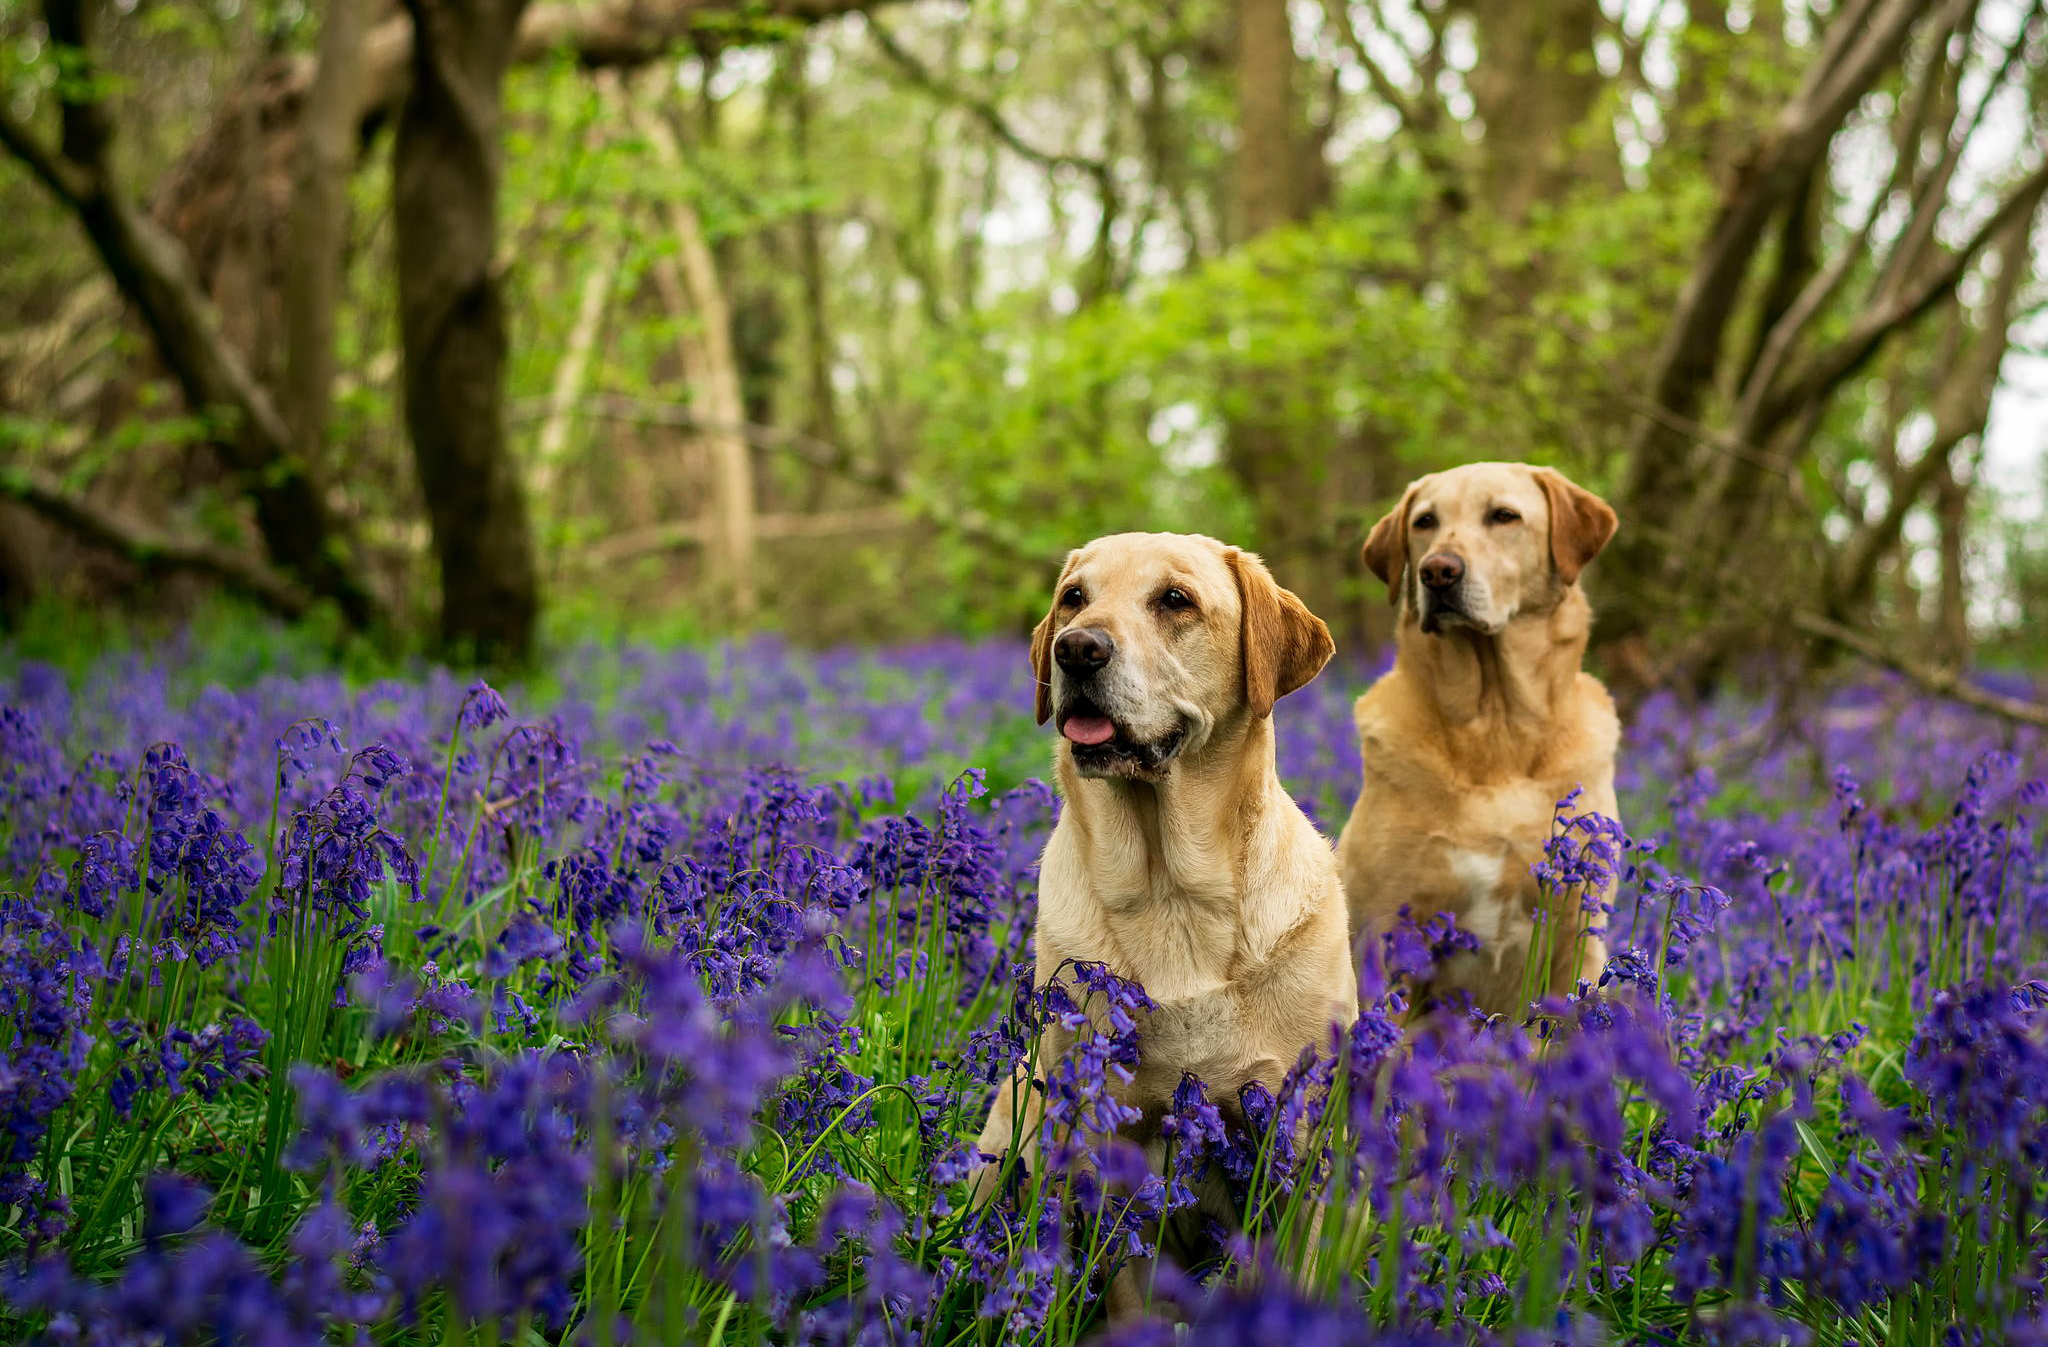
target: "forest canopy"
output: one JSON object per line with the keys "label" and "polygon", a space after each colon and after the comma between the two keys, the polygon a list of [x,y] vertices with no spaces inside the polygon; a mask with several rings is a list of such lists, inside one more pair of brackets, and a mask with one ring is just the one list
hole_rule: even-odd
{"label": "forest canopy", "polygon": [[1615,503],[1623,530],[1591,576],[1605,668],[1626,686],[1708,678],[1754,650],[1874,639],[1899,657],[1955,669],[2048,604],[2048,550],[2021,526],[2042,475],[2037,432],[2000,461],[2027,501],[1997,491],[1985,433],[2041,351],[2048,19],[2032,0],[1384,0],[1049,1],[333,0],[0,0],[0,315],[0,608],[117,603],[173,612],[218,589],[380,639],[516,663],[548,634],[634,622],[698,635],[771,626],[817,640],[1024,629],[1067,546],[1128,527],[1203,530],[1252,546],[1346,638],[1386,634],[1385,593],[1358,558],[1362,534],[1414,475],[1465,459],[1523,458],[1559,465]]}

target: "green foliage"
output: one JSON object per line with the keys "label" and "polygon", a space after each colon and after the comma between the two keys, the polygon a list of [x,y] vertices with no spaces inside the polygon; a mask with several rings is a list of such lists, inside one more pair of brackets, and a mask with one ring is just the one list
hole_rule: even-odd
{"label": "green foliage", "polygon": [[[1299,115],[1320,141],[1332,190],[1312,218],[1249,241],[1236,237],[1233,145],[1240,131],[1227,6],[1001,0],[963,8],[924,4],[809,29],[738,11],[714,24],[726,45],[599,76],[564,52],[514,70],[506,87],[500,246],[512,339],[504,400],[515,452],[531,465],[546,432],[563,444],[532,514],[558,627],[673,608],[693,631],[712,607],[701,561],[680,548],[620,566],[598,558],[615,538],[701,515],[711,489],[700,446],[684,428],[699,398],[677,346],[701,325],[659,283],[677,248],[665,207],[686,203],[714,246],[741,370],[759,511],[769,516],[900,506],[899,526],[762,544],[760,625],[824,638],[1012,630],[1036,608],[1046,572],[1066,548],[1106,530],[1186,527],[1265,547],[1278,513],[1240,432],[1248,423],[1310,464],[1310,482],[1290,484],[1335,575],[1361,531],[1411,475],[1471,458],[1539,459],[1609,487],[1640,414],[1644,374],[1732,171],[1726,161],[1797,87],[1811,53],[1811,24],[1737,13],[1723,26],[1670,13],[1599,28],[1591,51],[1603,79],[1587,118],[1564,138],[1574,176],[1518,220],[1496,215],[1477,183],[1487,144],[1467,97],[1489,54],[1476,21],[1454,23],[1458,59],[1416,96],[1423,122],[1399,128],[1324,19],[1297,7]],[[352,185],[353,230],[326,472],[359,556],[408,629],[430,629],[436,581],[403,430],[391,260],[388,133],[376,126]],[[245,510],[132,331],[102,298],[89,396],[39,366],[5,451],[228,542],[251,537]],[[310,53],[319,16],[289,3],[248,13],[210,5],[108,17],[99,39],[124,174],[139,197],[156,195],[178,153],[232,112],[225,98],[258,52]],[[1850,382],[1799,463],[1787,534],[1851,527],[1872,505],[1842,479],[1893,428],[1888,397],[1920,411],[1949,354],[1938,336],[1910,333],[1888,368]],[[0,201],[24,245],[0,259],[0,297],[40,325],[98,271],[75,226],[26,175],[0,171]],[[15,104],[50,141],[62,65],[19,5],[0,8],[0,54]],[[1840,154],[1814,213],[1823,249],[1851,232],[1868,169]],[[269,177],[253,193],[222,183],[207,237],[239,236],[241,212],[279,212],[290,183]],[[1416,50],[1428,25],[1402,7],[1345,6],[1358,32]],[[563,385],[585,291],[600,284],[603,314],[578,387]],[[1875,141],[1906,90],[1895,76],[1857,113],[1849,135]],[[869,597],[913,565],[944,598],[891,606]],[[674,130],[685,162],[668,167],[635,130],[627,105]],[[1760,295],[1744,294],[1725,355],[1739,364],[1762,322]],[[206,274],[225,315],[250,330],[246,279]],[[866,25],[883,24],[920,70],[884,55]],[[1751,268],[1753,292],[1779,261],[1776,231]],[[1097,160],[1108,163],[1115,220],[1104,230]],[[1814,328],[1822,339],[1844,330],[1839,307]]]}

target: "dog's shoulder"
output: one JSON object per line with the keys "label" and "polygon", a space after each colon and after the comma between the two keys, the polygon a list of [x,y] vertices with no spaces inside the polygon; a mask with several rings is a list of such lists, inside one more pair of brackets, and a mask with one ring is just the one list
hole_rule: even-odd
{"label": "dog's shoulder", "polygon": [[1604,758],[1610,762],[1618,754],[1621,735],[1619,716],[1612,696],[1599,679],[1590,673],[1581,671],[1578,676],[1574,690],[1576,730],[1580,739],[1579,756]]}
{"label": "dog's shoulder", "polygon": [[1247,832],[1241,864],[1242,888],[1240,899],[1239,958],[1256,966],[1272,959],[1297,935],[1345,911],[1338,861],[1331,841],[1316,828],[1276,779],[1270,785],[1258,824]]}
{"label": "dog's shoulder", "polygon": [[1375,680],[1353,703],[1353,724],[1361,737],[1382,736],[1402,732],[1414,716],[1417,704],[1416,681],[1413,676],[1396,667]]}
{"label": "dog's shoulder", "polygon": [[1052,944],[1074,957],[1101,958],[1104,941],[1100,904],[1094,899],[1088,862],[1074,827],[1064,819],[1054,830],[1041,857],[1036,918],[1037,937],[1041,946]]}
{"label": "dog's shoulder", "polygon": [[1367,771],[1413,785],[1425,781],[1455,777],[1450,746],[1430,730],[1436,719],[1430,713],[1425,690],[1416,676],[1397,667],[1377,680],[1353,705],[1353,723]]}

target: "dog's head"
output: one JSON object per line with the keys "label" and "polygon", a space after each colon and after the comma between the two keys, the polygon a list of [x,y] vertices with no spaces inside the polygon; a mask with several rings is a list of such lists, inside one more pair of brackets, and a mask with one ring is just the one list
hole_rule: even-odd
{"label": "dog's head", "polygon": [[1219,725],[1238,715],[1268,716],[1276,699],[1312,680],[1335,650],[1327,628],[1294,595],[1279,587],[1258,557],[1206,537],[1170,534],[1124,534],[1099,539],[1070,554],[1055,587],[1051,609],[1033,633],[1037,721],[1055,720],[1082,776],[1161,780],[1181,754],[1199,750]]}
{"label": "dog's head", "polygon": [[1410,486],[1397,507],[1376,523],[1364,547],[1366,565],[1388,585],[1395,605],[1406,601],[1427,634],[1462,628],[1496,635],[1519,613],[1550,610],[1615,533],[1616,513],[1603,500],[1551,469],[1520,464],[1480,462],[1423,477]]}

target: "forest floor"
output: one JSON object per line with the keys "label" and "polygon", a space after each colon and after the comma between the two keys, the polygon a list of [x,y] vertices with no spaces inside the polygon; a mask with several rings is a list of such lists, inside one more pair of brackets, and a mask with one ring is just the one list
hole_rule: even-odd
{"label": "forest floor", "polygon": [[[1619,784],[1628,839],[1574,831],[1555,844],[1557,872],[1618,871],[1607,976],[1583,997],[1535,1007],[1526,1023],[1454,1024],[1402,1045],[1399,990],[1367,977],[1366,1013],[1278,1092],[1242,1099],[1253,1134],[1228,1132],[1197,1082],[1178,1096],[1163,1175],[1133,1164],[1108,1087],[1139,1047],[1134,1033],[1090,1034],[1049,1076],[1044,1169],[970,1210],[963,1180],[993,1082],[1033,1056],[1039,1024],[1093,997],[1142,1013],[1143,990],[1085,967],[1049,997],[1028,987],[1036,858],[1056,815],[1022,647],[997,641],[814,653],[769,640],[714,647],[581,649],[503,693],[434,667],[349,678],[301,650],[252,640],[162,642],[53,662],[0,662],[0,1117],[0,1324],[54,1342],[1071,1342],[1096,1329],[1101,1281],[1192,1200],[1197,1171],[1218,1168],[1247,1220],[1192,1268],[1158,1267],[1149,1319],[1113,1328],[1116,1342],[1231,1342],[2043,1342],[2044,1157],[2048,1149],[2048,841],[2043,736],[1872,681],[1785,718],[1766,705],[1649,703],[1629,732]],[[1281,777],[1326,831],[1347,814],[1359,767],[1347,706],[1373,671],[1340,663],[1276,710]],[[1381,951],[1394,974],[1422,972],[1456,935],[1409,928]]]}

